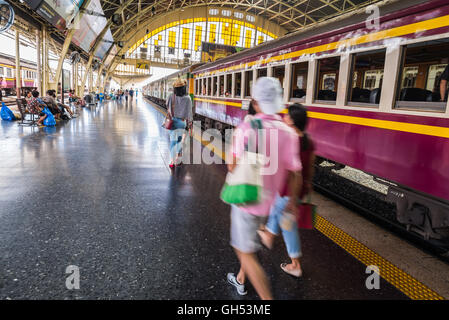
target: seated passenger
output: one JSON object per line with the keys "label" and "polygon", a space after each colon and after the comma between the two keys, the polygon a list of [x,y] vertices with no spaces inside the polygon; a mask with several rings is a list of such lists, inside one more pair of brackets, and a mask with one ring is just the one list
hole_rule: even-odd
{"label": "seated passenger", "polygon": [[86,104],[85,100],[80,98],[81,97],[76,96],[74,90],[70,90],[69,92],[69,96],[75,104],[77,106],[85,107],[86,105]]}
{"label": "seated passenger", "polygon": [[30,102],[32,98],[33,98],[32,93],[31,91],[27,91],[26,94],[25,99],[27,102],[28,103]]}
{"label": "seated passenger", "polygon": [[73,113],[70,108],[69,106],[62,104],[57,101],[56,94],[55,90],[51,90],[51,95],[56,103],[59,109],[61,110],[62,114],[64,114],[64,110],[65,110],[69,113],[71,117],[74,117]]}
{"label": "seated passenger", "polygon": [[35,90],[32,93],[32,97],[30,101],[28,103],[28,109],[32,114],[39,115],[39,119],[37,123],[39,125],[43,125],[43,121],[46,119],[47,115],[43,111],[43,110],[46,106],[39,98],[39,92]]}
{"label": "seated passenger", "polygon": [[54,115],[55,119],[61,119],[61,117],[62,113],[52,95],[52,90],[48,90],[47,92],[47,96],[45,96],[42,100],[44,101],[48,108],[51,112]]}

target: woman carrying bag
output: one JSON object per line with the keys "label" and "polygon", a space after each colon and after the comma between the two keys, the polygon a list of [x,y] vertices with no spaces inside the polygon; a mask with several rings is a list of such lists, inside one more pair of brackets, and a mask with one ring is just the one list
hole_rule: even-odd
{"label": "woman carrying bag", "polygon": [[171,130],[170,135],[170,162],[169,167],[173,168],[181,163],[179,156],[182,150],[182,142],[184,133],[188,123],[191,123],[193,119],[192,108],[192,102],[190,97],[187,93],[185,81],[178,78],[173,84],[174,92],[167,99],[166,103],[168,111],[164,124],[166,129]]}

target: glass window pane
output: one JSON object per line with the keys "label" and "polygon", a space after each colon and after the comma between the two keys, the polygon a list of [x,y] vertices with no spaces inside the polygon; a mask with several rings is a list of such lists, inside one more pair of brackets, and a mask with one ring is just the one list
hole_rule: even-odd
{"label": "glass window pane", "polygon": [[224,90],[224,75],[220,75],[222,76],[219,76],[219,87],[220,85],[219,95],[223,97],[225,95]]}
{"label": "glass window pane", "polygon": [[352,56],[352,61],[350,81],[352,81],[352,86],[349,86],[348,95],[348,100],[349,104],[372,104],[377,105],[379,104],[384,71],[386,49],[357,53]]}
{"label": "glass window pane", "polygon": [[292,65],[292,79],[290,97],[292,100],[301,102],[305,101],[307,86],[308,66],[308,62],[297,63]]}
{"label": "glass window pane", "polygon": [[225,95],[227,97],[231,96],[232,84],[232,74],[227,74],[226,78],[227,84]]}
{"label": "glass window pane", "polygon": [[403,57],[400,71],[397,95],[396,108],[417,109],[431,111],[445,111],[448,92],[447,84],[449,79],[448,58],[449,42],[448,38],[433,41],[429,41],[408,45],[403,48]]}
{"label": "glass window pane", "polygon": [[218,84],[218,80],[217,76],[215,76],[211,79],[213,79],[212,88],[212,95],[217,96],[218,96],[218,90],[219,92]]}
{"label": "glass window pane", "polygon": [[239,72],[235,74],[235,81],[234,86],[235,97],[241,98],[241,86],[242,74]]}
{"label": "glass window pane", "polygon": [[267,75],[267,68],[261,68],[263,69],[258,69],[257,72],[257,78],[264,77],[268,76]]}
{"label": "glass window pane", "polygon": [[317,74],[318,78],[318,82],[316,86],[315,100],[331,103],[336,101],[336,93],[338,81],[338,75],[340,64],[340,57],[332,57],[318,60],[318,70]]}
{"label": "glass window pane", "polygon": [[210,96],[212,91],[212,82],[210,77],[208,77],[207,80],[207,95]]}
{"label": "glass window pane", "polygon": [[285,70],[285,66],[278,66],[273,68],[273,77],[277,78],[280,82],[281,86],[284,92],[284,84]]}
{"label": "glass window pane", "polygon": [[245,71],[245,93],[244,93],[246,98],[249,98],[251,95],[252,86],[253,78],[253,71],[251,70],[247,71]]}

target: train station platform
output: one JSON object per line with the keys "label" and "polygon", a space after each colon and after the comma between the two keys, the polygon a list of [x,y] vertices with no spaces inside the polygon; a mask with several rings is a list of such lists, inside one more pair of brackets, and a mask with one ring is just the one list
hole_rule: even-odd
{"label": "train station platform", "polygon": [[[230,208],[218,198],[226,173],[225,165],[184,165],[171,171],[168,166],[168,134],[161,126],[163,115],[157,107],[140,98],[129,103],[112,101],[95,107],[83,109],[79,117],[54,128],[35,128],[19,127],[16,123],[0,122],[0,139],[2,146],[0,157],[0,269],[3,275],[0,279],[0,299],[258,299],[255,291],[248,284],[248,295],[242,297],[226,282],[226,273],[238,271],[239,263],[229,243]],[[316,229],[301,231],[303,277],[298,280],[284,273],[278,266],[288,259],[282,240],[277,240],[274,250],[260,251],[260,261],[269,275],[275,299],[418,299],[442,297],[381,257],[321,216]],[[380,289],[368,289],[366,268],[374,260],[381,269]],[[80,273],[80,289],[67,290],[67,266],[78,266]]]}

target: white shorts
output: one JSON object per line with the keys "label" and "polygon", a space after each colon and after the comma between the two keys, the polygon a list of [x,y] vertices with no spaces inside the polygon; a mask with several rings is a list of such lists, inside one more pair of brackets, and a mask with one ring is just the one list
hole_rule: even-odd
{"label": "white shorts", "polygon": [[231,238],[230,242],[231,246],[240,251],[244,253],[254,253],[261,249],[262,246],[257,232],[261,225],[265,224],[267,220],[267,216],[259,216],[248,213],[242,210],[238,207],[232,204],[231,209]]}

